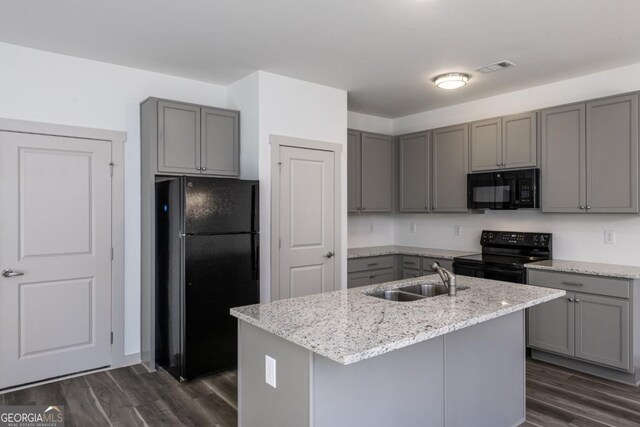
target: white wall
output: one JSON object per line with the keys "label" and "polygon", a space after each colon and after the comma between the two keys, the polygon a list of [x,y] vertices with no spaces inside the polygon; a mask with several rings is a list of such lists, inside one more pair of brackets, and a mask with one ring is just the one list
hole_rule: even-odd
{"label": "white wall", "polygon": [[[481,229],[536,231],[554,233],[554,258],[640,265],[640,215],[554,214],[543,214],[538,211],[493,212],[489,210],[485,215],[469,214],[392,214],[393,232],[388,234],[394,244],[420,245],[438,248],[465,249],[478,250]],[[634,65],[474,101],[462,104],[394,119],[393,128],[395,135],[537,109],[632,91],[640,90],[640,64]],[[389,222],[388,215],[378,219],[361,218],[349,216],[349,247],[367,246],[369,240],[380,242],[384,239],[369,237],[367,225],[369,221],[376,221],[382,224]],[[615,245],[604,245],[604,229],[616,231],[617,241]],[[462,236],[453,237],[453,228],[456,224],[462,226]],[[410,233],[410,223],[417,224],[417,233]]]}
{"label": "white wall", "polygon": [[[344,144],[346,153],[347,129],[347,95],[346,91],[260,71],[258,73],[259,87],[259,155],[261,196],[260,222],[261,226],[261,301],[270,301],[270,290],[271,260],[267,248],[270,248],[270,235],[271,159],[269,135],[279,135]],[[346,156],[342,156],[343,160],[341,167],[343,180],[341,184],[343,212],[342,221],[342,242],[336,242],[342,246],[344,267],[342,274],[344,283],[346,283],[346,257],[347,239],[346,226],[347,222],[346,209]]]}
{"label": "white wall", "polygon": [[0,117],[7,118],[113,130],[126,131],[125,160],[125,354],[132,354],[140,351],[140,122],[139,103],[149,96],[154,96],[215,106],[226,107],[226,87],[151,72],[56,54],[0,43]]}
{"label": "white wall", "polygon": [[393,119],[353,112],[349,111],[348,114],[348,128],[351,129],[360,130],[377,133],[386,134],[393,134],[394,130],[393,127],[394,123]]}
{"label": "white wall", "polygon": [[241,110],[240,130],[241,146],[240,145],[241,179],[256,180],[259,178],[259,91],[259,73],[256,72],[234,83],[227,88],[227,108]]}

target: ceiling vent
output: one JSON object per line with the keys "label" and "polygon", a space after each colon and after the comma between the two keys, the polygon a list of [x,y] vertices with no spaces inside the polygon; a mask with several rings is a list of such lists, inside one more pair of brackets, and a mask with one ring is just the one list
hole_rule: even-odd
{"label": "ceiling vent", "polygon": [[483,73],[489,73],[497,71],[503,69],[515,66],[516,65],[512,62],[507,60],[504,60],[497,62],[479,67],[474,70]]}

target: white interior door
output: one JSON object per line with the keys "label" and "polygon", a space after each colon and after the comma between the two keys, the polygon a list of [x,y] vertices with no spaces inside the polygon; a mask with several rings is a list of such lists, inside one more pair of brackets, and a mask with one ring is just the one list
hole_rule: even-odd
{"label": "white interior door", "polygon": [[280,151],[280,227],[280,267],[279,271],[280,281],[280,298],[295,297],[334,290],[335,249],[334,245],[335,227],[335,199],[334,152],[281,146]]}
{"label": "white interior door", "polygon": [[111,143],[100,141],[1,131],[0,136],[0,274],[0,389],[109,365],[111,361],[111,175]]}

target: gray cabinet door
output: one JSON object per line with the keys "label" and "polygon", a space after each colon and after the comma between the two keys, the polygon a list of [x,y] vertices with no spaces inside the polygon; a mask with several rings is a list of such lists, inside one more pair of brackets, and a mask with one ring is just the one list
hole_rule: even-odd
{"label": "gray cabinet door", "polygon": [[536,306],[528,309],[528,340],[529,346],[565,355],[574,356],[574,330],[575,320],[574,315],[575,311],[574,294],[568,291],[566,296]]}
{"label": "gray cabinet door", "polygon": [[588,212],[599,213],[638,213],[638,94],[625,96],[605,99],[587,103],[587,142],[586,146],[587,196]]}
{"label": "gray cabinet door", "polygon": [[430,212],[430,152],[429,135],[427,131],[414,134],[399,136],[399,208],[400,212]]}
{"label": "gray cabinet door", "polygon": [[575,357],[626,370],[630,370],[630,324],[629,301],[615,298],[575,293]]}
{"label": "gray cabinet door", "polygon": [[361,211],[369,213],[378,212],[392,212],[393,206],[393,162],[394,158],[393,153],[393,138],[389,136],[362,132],[361,135]]}
{"label": "gray cabinet door", "polygon": [[347,287],[350,288],[365,286],[371,285],[371,273],[367,271],[362,272],[348,273],[348,282]]}
{"label": "gray cabinet door", "polygon": [[471,172],[499,169],[502,165],[503,160],[502,139],[502,122],[500,118],[476,122],[471,124],[470,150]]}
{"label": "gray cabinet door", "polygon": [[585,212],[586,202],[586,173],[585,164],[586,158],[585,117],[585,104],[575,104],[568,106],[548,109],[541,112],[541,150],[542,154],[541,163],[541,211],[546,212]]}
{"label": "gray cabinet door", "polygon": [[158,172],[193,174],[199,172],[201,157],[200,147],[201,135],[200,122],[201,118],[199,107],[186,104],[163,101],[158,101],[158,165]]}
{"label": "gray cabinet door", "polygon": [[469,165],[468,156],[469,148],[468,125],[464,124],[433,130],[432,136],[432,212],[467,212],[467,176]]}
{"label": "gray cabinet door", "polygon": [[371,284],[376,284],[388,282],[395,280],[393,267],[388,269],[383,269],[379,270],[371,271]]}
{"label": "gray cabinet door", "polygon": [[361,186],[360,181],[360,132],[349,130],[348,132],[347,159],[348,167],[347,165],[348,195],[348,213],[356,213],[360,211],[360,190]]}
{"label": "gray cabinet door", "polygon": [[408,279],[417,277],[421,276],[420,270],[411,269],[403,268],[401,278],[404,279]]}
{"label": "gray cabinet door", "polygon": [[201,108],[201,168],[202,174],[209,175],[239,176],[239,161],[240,151],[239,128],[239,113],[236,111],[208,108]]}
{"label": "gray cabinet door", "polygon": [[537,166],[537,129],[536,112],[509,116],[502,118],[502,166],[506,168],[512,168],[533,167]]}

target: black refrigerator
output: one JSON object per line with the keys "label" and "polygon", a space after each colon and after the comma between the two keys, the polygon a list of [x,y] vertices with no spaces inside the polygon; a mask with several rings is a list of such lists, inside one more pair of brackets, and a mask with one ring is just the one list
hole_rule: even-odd
{"label": "black refrigerator", "polygon": [[199,375],[235,367],[237,363],[237,320],[228,314],[230,307],[259,303],[259,182],[235,179],[190,177],[158,178],[155,189],[156,203],[156,363],[180,381],[189,380]]}

